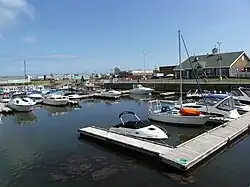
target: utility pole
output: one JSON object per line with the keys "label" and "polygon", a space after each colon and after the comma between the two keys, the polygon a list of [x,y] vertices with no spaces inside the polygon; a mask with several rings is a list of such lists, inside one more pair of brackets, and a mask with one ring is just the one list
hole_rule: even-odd
{"label": "utility pole", "polygon": [[222,76],[221,65],[222,67],[221,60],[222,60],[221,53],[221,48],[220,48],[222,41],[218,41],[217,44],[218,42],[219,50],[219,61],[220,65],[219,74],[220,78],[219,76],[219,80],[222,80]]}
{"label": "utility pole", "polygon": [[143,52],[143,56],[144,66],[144,73],[146,76],[146,52]]}

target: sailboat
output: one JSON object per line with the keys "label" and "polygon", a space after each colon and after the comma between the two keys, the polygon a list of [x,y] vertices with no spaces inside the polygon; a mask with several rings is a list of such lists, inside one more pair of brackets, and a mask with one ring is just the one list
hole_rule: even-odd
{"label": "sailboat", "polygon": [[179,49],[179,59],[180,79],[180,100],[179,98],[180,105],[180,109],[176,109],[176,108],[170,105],[171,106],[162,107],[162,104],[160,100],[149,101],[149,111],[148,118],[151,120],[167,123],[185,125],[203,125],[209,120],[209,116],[203,114],[198,110],[194,108],[187,108],[183,107],[182,94],[182,72],[181,51],[181,35],[180,31],[178,31]]}

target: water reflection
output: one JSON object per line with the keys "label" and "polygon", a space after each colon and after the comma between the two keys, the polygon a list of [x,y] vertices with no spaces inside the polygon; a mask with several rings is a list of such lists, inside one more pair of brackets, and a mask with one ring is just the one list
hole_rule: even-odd
{"label": "water reflection", "polygon": [[148,101],[152,99],[153,97],[150,95],[137,95],[131,94],[130,96],[133,100],[141,102],[144,101]]}
{"label": "water reflection", "polygon": [[15,113],[14,116],[14,120],[15,120],[17,124],[35,124],[37,120],[37,116],[32,112],[25,113],[21,112],[19,113]]}
{"label": "water reflection", "polygon": [[70,112],[71,111],[76,110],[74,109],[76,108],[67,106],[63,107],[58,107],[46,105],[44,105],[43,108],[47,110],[50,117],[51,116],[55,116],[64,115]]}

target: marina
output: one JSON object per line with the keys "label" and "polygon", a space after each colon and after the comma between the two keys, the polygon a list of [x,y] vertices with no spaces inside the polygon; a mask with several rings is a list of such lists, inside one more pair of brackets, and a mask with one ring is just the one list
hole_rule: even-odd
{"label": "marina", "polygon": [[155,186],[160,187],[209,187],[213,186],[228,187],[250,187],[250,148],[250,64],[248,31],[250,26],[246,24],[250,6],[246,1],[238,2],[211,1],[207,2],[143,1],[114,1],[110,2],[98,1],[64,1],[0,0],[0,32],[1,52],[0,59],[2,67],[0,73],[0,187],[151,187]]}
{"label": "marina", "polygon": [[[150,155],[150,160],[145,162],[150,162],[156,160],[165,164],[161,166],[164,172],[171,176],[174,171],[167,169],[169,164],[172,168],[179,168],[184,171],[195,170],[200,167],[200,163],[206,162],[206,160],[211,160],[210,155],[214,152],[221,150],[225,145],[229,145],[243,133],[247,131],[247,119],[249,122],[249,112],[239,119],[227,123],[214,129],[207,127],[205,131],[203,128],[193,128],[162,125],[158,123],[151,123],[156,124],[167,132],[168,139],[158,142],[125,136],[114,133],[107,133],[108,124],[117,124],[117,116],[120,112],[132,108],[134,112],[138,114],[142,120],[146,120],[148,107],[147,101],[139,100],[132,100],[128,99],[120,99],[118,102],[98,100],[93,99],[79,101],[80,108],[72,108],[71,106],[59,107],[48,106],[48,105],[35,106],[34,111],[27,113],[14,113],[14,115],[2,117],[2,125],[0,125],[2,134],[1,138],[8,142],[14,139],[8,136],[10,132],[18,141],[26,141],[25,146],[32,147],[31,152],[26,152],[25,155],[18,153],[23,161],[25,158],[28,162],[33,162],[27,160],[26,155],[35,154],[41,155],[34,166],[30,166],[31,172],[24,170],[17,170],[20,177],[13,176],[11,180],[22,182],[27,178],[41,176],[41,173],[52,173],[41,178],[41,184],[46,184],[46,180],[56,180],[59,184],[61,181],[70,182],[69,178],[75,176],[77,181],[87,180],[84,176],[69,173],[68,169],[65,169],[67,174],[60,174],[61,164],[70,162],[70,167],[73,167],[81,173],[88,173],[92,175],[93,169],[95,170],[94,161],[85,160],[90,157],[107,157],[107,162],[111,164],[117,161],[119,166],[127,156],[134,161],[139,168],[145,168],[144,163],[137,163],[144,157],[134,155],[133,152],[139,152],[143,155]],[[94,136],[93,141],[82,138],[77,139],[78,135],[74,132],[83,124],[83,118],[85,124],[96,124],[96,128],[88,127],[84,124],[83,130]],[[95,141],[97,134],[101,142],[105,142],[109,145],[118,144],[118,147],[124,147],[133,151],[120,152],[115,149],[108,149],[109,146],[103,146],[99,145],[99,141]],[[109,174],[108,170],[103,175],[108,178],[118,175],[117,173]],[[28,140],[34,135],[43,137],[44,130],[47,133],[46,138],[33,137],[33,141]],[[199,170],[205,170],[218,162],[210,161],[209,165]],[[54,135],[59,133],[63,134],[60,139],[55,140]],[[159,169],[156,163],[149,167],[156,171]],[[2,174],[2,180],[8,184],[8,177]],[[82,166],[85,164],[91,164],[91,170]],[[1,147],[8,150],[17,148],[8,148],[6,144]],[[171,181],[176,180],[168,177],[163,180]],[[53,162],[55,167],[48,164],[44,165],[44,163]],[[225,152],[218,157],[219,158],[229,154]],[[0,150],[0,157],[6,154]],[[191,175],[199,176],[199,172],[196,172]],[[36,184],[36,180],[31,180],[31,184]],[[126,175],[122,170],[118,170],[121,174]],[[134,169],[130,172],[141,172]],[[182,174],[174,174],[183,178]],[[41,142],[44,146],[42,147],[38,146]],[[77,161],[68,161],[68,159],[74,159]],[[18,167],[15,164],[8,167]],[[7,163],[0,163],[4,167]],[[236,144],[232,149],[239,146]],[[248,138],[242,140],[244,143]],[[15,125],[20,123],[20,127]],[[58,152],[62,155],[58,157]],[[105,166],[99,166],[101,169]],[[75,162],[80,163],[75,165]],[[129,165],[125,164],[126,168]],[[244,157],[243,155],[237,157]],[[109,168],[114,166],[107,166]],[[22,130],[25,129],[26,133]]]}

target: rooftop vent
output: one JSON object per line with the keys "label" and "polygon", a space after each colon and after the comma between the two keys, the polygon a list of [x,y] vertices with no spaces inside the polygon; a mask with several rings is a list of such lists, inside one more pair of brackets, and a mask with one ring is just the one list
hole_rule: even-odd
{"label": "rooftop vent", "polygon": [[212,55],[217,55],[218,53],[218,47],[217,49],[216,47],[212,49]]}
{"label": "rooftop vent", "polygon": [[197,56],[194,57],[194,62],[195,62],[199,61],[199,57]]}

